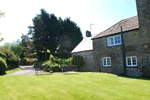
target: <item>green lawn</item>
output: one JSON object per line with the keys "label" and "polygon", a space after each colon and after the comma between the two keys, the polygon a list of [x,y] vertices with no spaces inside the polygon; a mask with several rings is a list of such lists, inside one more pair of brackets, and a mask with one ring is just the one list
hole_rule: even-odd
{"label": "green lawn", "polygon": [[6,74],[10,74],[18,71],[21,70],[21,67],[12,69],[6,71]]}
{"label": "green lawn", "polygon": [[127,78],[123,77],[118,77],[114,75],[102,73],[80,73],[76,74],[61,74],[43,75],[35,76],[37,75],[7,76],[0,76],[0,100],[150,100],[150,80],[142,79]]}

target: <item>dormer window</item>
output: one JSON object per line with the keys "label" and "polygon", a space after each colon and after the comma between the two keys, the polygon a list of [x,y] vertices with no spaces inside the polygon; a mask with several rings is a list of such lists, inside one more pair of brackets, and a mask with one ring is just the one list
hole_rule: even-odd
{"label": "dormer window", "polygon": [[111,46],[121,45],[121,35],[115,35],[117,36],[112,36],[107,38],[107,43],[108,47]]}

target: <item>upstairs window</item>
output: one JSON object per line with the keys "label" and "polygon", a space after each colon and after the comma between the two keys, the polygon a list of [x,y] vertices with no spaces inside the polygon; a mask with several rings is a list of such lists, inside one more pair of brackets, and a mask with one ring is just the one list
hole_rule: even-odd
{"label": "upstairs window", "polygon": [[105,57],[102,59],[103,67],[107,67],[111,66],[111,58],[109,57]]}
{"label": "upstairs window", "polygon": [[137,66],[137,57],[135,56],[131,56],[133,57],[127,57],[126,59],[127,67],[132,67]]}
{"label": "upstairs window", "polygon": [[109,46],[121,45],[121,35],[117,35],[117,36],[108,37],[107,40],[108,47]]}

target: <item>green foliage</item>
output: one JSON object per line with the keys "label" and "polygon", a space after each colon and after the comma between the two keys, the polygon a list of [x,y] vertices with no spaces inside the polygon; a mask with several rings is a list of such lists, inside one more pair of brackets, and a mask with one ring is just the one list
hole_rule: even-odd
{"label": "green foliage", "polygon": [[82,35],[80,28],[76,23],[69,18],[67,18],[63,20],[62,19],[61,24],[62,29],[61,32],[62,32],[59,38],[61,42],[60,41],[60,45],[59,49],[62,49],[57,51],[59,52],[57,53],[61,54],[65,54],[65,56],[71,55],[71,51],[81,42],[83,38]]}
{"label": "green foliage", "polygon": [[44,70],[48,71],[53,70],[51,71],[56,72],[57,72],[61,71],[60,67],[60,63],[61,59],[52,55],[51,53],[49,59],[50,60],[48,60],[44,62],[43,62],[42,66],[46,66],[50,68]]}
{"label": "green foliage", "polygon": [[17,57],[21,57],[20,56],[24,50],[24,47],[22,46],[20,41],[18,40],[12,43],[6,43],[2,46],[7,49],[11,49]]}
{"label": "green foliage", "polygon": [[19,67],[18,64],[19,66],[19,61],[15,54],[14,54],[12,50],[6,48],[0,47],[0,51],[5,54],[6,54],[7,58],[6,56],[6,61],[9,69],[10,68],[14,68]]}
{"label": "green foliage", "polygon": [[4,59],[0,57],[0,75],[6,74],[5,73],[5,72],[7,69],[7,65]]}
{"label": "green foliage", "polygon": [[49,60],[47,61],[46,61],[41,65],[43,66],[47,66],[49,68],[45,69],[45,71],[49,71],[52,70],[53,72],[57,72],[61,71],[60,66],[60,65],[54,62],[52,62]]}
{"label": "green foliage", "polygon": [[0,51],[0,57],[1,57],[6,60],[6,56],[7,58],[6,54]]}
{"label": "green foliage", "polygon": [[26,35],[22,34],[21,39],[22,39],[20,44],[23,48],[23,49],[22,53],[20,57],[23,58],[25,57],[30,58],[35,58],[36,56],[36,52],[35,54],[34,49],[33,40],[32,42],[29,36],[30,35]]}
{"label": "green foliage", "polygon": [[51,62],[60,63],[61,59],[52,55],[51,53],[49,59]]}
{"label": "green foliage", "polygon": [[77,66],[79,70],[83,65],[83,57],[81,56],[73,56],[72,64]]}
{"label": "green foliage", "polygon": [[24,65],[31,65],[38,61],[36,58],[24,58],[21,60],[21,64]]}
{"label": "green foliage", "polygon": [[67,65],[72,65],[72,63],[73,57],[71,57],[67,59],[63,62]]}
{"label": "green foliage", "polygon": [[[79,42],[83,39],[82,34],[79,27],[74,21],[70,20],[70,18],[67,18],[63,20],[61,18],[57,18],[54,14],[51,14],[47,13],[45,9],[41,9],[41,13],[37,15],[33,18],[33,26],[34,27],[30,26],[30,30],[31,28],[34,29],[27,34],[30,34],[31,36],[31,38],[33,42],[34,46],[34,51],[35,49],[37,53],[41,53],[41,52],[45,53],[45,60],[47,60],[47,53],[52,53],[50,54],[56,55],[56,50],[57,52],[57,56],[58,54],[60,58],[61,57],[65,55],[66,58],[70,56],[73,49],[73,48],[77,46]],[[49,49],[50,51],[50,52],[48,51]]]}

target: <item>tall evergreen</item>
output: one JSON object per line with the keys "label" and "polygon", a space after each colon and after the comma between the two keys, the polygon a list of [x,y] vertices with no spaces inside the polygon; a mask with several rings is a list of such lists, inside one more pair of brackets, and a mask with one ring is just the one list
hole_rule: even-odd
{"label": "tall evergreen", "polygon": [[50,50],[53,55],[55,55],[57,50],[58,52],[61,48],[62,51],[65,51],[66,55],[70,54],[74,47],[83,39],[82,34],[79,27],[76,23],[70,20],[70,18],[66,18],[65,20],[60,19],[62,18],[57,18],[54,14],[50,14],[45,11],[45,9],[41,9],[41,13],[40,14],[35,16],[33,20],[33,28],[34,32],[28,32],[31,34],[35,50],[36,50],[38,54],[38,52],[44,52],[45,54],[45,59],[47,59],[47,50]]}

